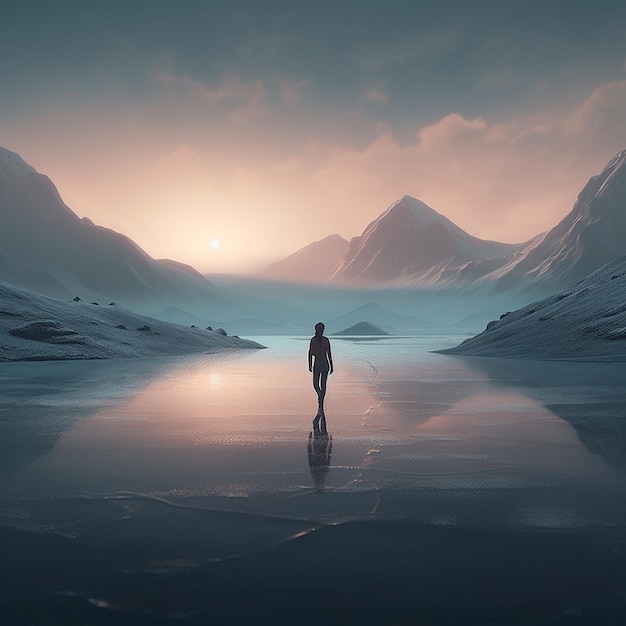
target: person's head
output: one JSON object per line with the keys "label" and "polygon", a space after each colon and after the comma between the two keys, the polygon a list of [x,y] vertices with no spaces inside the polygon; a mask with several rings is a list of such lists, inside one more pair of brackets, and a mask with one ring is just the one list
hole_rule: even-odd
{"label": "person's head", "polygon": [[324,329],[325,331],[325,326],[322,322],[318,322],[315,326],[315,333],[318,337],[319,336],[323,335]]}

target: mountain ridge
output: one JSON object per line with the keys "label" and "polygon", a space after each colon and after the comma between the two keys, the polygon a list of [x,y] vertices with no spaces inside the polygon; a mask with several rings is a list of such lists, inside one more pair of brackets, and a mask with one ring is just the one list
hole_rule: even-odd
{"label": "mountain ridge", "polygon": [[270,265],[263,273],[264,277],[276,280],[306,280],[312,282],[323,282],[329,279],[348,249],[348,241],[338,234],[332,234],[320,240],[310,243],[287,257]]}
{"label": "mountain ridge", "polygon": [[[436,268],[444,266],[461,266],[470,261],[487,259],[517,250],[520,244],[506,244],[478,239],[456,226],[453,222],[418,199],[406,195],[393,204],[375,220],[368,225],[361,236],[353,237],[343,263],[330,279],[345,282],[398,281],[409,282],[419,280],[424,283],[433,282],[428,278]],[[418,248],[419,254],[413,253]]]}
{"label": "mountain ridge", "polygon": [[373,287],[403,286],[416,287],[474,288],[486,293],[515,291],[541,297],[580,279],[604,265],[626,254],[626,150],[622,150],[609,160],[600,173],[591,177],[581,190],[571,210],[552,228],[518,244],[508,244],[480,239],[466,232],[420,200],[406,195],[395,202],[365,228],[362,234],[351,239],[344,259],[328,280],[341,285],[369,285]]}
{"label": "mountain ridge", "polygon": [[219,290],[205,277],[189,266],[171,260],[161,261],[155,260],[130,238],[109,228],[97,225],[87,218],[79,218],[63,201],[56,187],[48,177],[39,173],[16,153],[0,147],[0,280],[53,297],[67,298],[78,295],[84,299],[105,299],[119,301],[146,312],[168,302],[197,302],[210,303],[218,298]]}

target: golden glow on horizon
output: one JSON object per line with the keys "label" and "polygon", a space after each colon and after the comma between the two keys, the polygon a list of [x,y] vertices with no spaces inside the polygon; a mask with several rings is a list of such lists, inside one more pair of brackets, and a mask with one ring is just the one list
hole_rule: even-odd
{"label": "golden glow on horizon", "polygon": [[[79,215],[129,236],[151,256],[190,263],[203,272],[237,272],[258,269],[328,235],[357,236],[392,203],[406,194],[418,198],[476,237],[518,243],[554,226],[570,209],[583,185],[626,145],[626,76],[623,28],[626,5],[613,0],[591,8],[569,2],[566,20],[556,3],[457,3],[453,11],[442,3],[404,3],[391,12],[379,3],[361,3],[357,12],[346,6],[329,12],[317,3],[194,3],[181,12],[170,2],[152,2],[148,16],[141,2],[129,3],[122,21],[103,1],[89,11],[85,3],[43,2],[35,15],[23,2],[3,5],[3,76],[0,112],[0,146],[16,152],[55,183],[68,206]],[[219,255],[208,241],[220,239]],[[519,54],[531,39],[531,53]]]}
{"label": "golden glow on horizon", "polygon": [[[399,141],[384,125],[370,143],[359,148],[312,140],[290,156],[272,152],[270,143],[245,150],[229,144],[227,135],[222,143],[206,144],[203,140],[178,143],[166,136],[155,138],[149,127],[131,133],[121,151],[119,141],[98,123],[105,113],[94,110],[73,117],[65,110],[62,119],[35,119],[27,131],[0,128],[12,140],[5,146],[18,151],[24,159],[55,183],[68,206],[79,215],[128,236],[155,258],[170,258],[189,263],[202,272],[243,272],[256,270],[330,234],[337,233],[348,239],[358,235],[394,201],[406,194],[419,198],[475,237],[520,243],[554,226],[570,210],[580,190],[616,152],[626,147],[626,126],[615,127],[615,119],[626,116],[626,80],[604,84],[568,110],[547,113],[540,118],[512,119],[495,123],[451,114]],[[53,128],[62,132],[71,119],[73,130],[61,143],[50,138]],[[287,132],[275,127],[277,142]],[[86,151],[84,136],[88,137],[92,148]],[[68,142],[67,137],[80,137],[80,141]],[[41,142],[42,132],[50,141]]]}

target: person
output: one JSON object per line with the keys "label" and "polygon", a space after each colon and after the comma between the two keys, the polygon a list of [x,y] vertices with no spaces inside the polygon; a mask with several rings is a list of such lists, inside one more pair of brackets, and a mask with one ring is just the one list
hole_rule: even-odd
{"label": "person", "polygon": [[[308,353],[308,361],[309,371],[313,373],[313,386],[318,397],[318,413],[313,421],[314,433],[326,434],[326,421],[324,411],[324,401],[326,393],[327,379],[329,373],[333,373],[334,368],[332,358],[330,342],[328,338],[323,335],[325,327],[323,323],[321,321],[315,325],[315,335],[311,338]],[[320,429],[320,419],[322,424]]]}

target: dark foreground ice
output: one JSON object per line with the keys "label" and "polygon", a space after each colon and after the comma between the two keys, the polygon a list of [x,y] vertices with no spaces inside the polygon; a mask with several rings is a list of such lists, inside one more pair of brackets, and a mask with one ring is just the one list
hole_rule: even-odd
{"label": "dark foreground ice", "polygon": [[334,339],[333,350],[337,371],[330,377],[326,411],[330,438],[309,438],[316,401],[307,370],[305,338],[261,338],[265,351],[154,360],[62,363],[13,363],[0,365],[0,576],[0,617],[5,624],[538,624],[626,624],[626,367],[618,364],[551,363],[443,356],[428,351],[458,343],[458,338]]}

